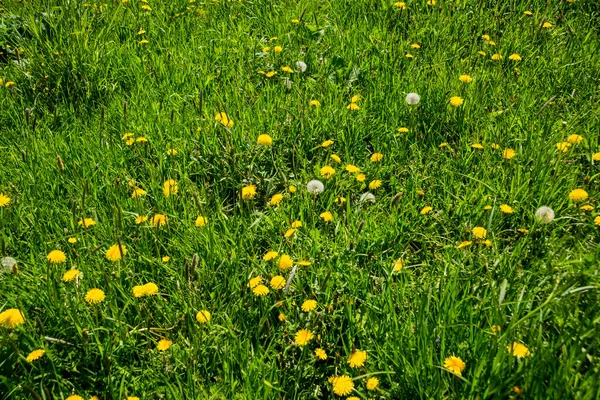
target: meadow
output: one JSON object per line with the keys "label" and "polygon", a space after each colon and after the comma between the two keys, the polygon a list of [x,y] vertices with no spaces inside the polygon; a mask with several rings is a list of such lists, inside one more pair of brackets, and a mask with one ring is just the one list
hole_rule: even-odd
{"label": "meadow", "polygon": [[0,0],[0,248],[0,398],[5,399],[521,399],[600,399],[600,164],[600,3],[590,0],[405,0],[279,0],[105,0]]}

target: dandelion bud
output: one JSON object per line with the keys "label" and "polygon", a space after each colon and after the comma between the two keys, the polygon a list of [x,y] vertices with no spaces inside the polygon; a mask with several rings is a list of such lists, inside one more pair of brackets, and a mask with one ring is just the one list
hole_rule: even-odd
{"label": "dandelion bud", "polygon": [[535,213],[535,218],[538,222],[543,224],[547,224],[553,221],[555,217],[555,213],[554,212],[551,208],[546,206],[541,206],[543,207],[538,208],[536,212]]}
{"label": "dandelion bud", "polygon": [[396,205],[399,202],[403,195],[403,192],[398,192],[392,199],[392,205]]}
{"label": "dandelion bud", "polygon": [[420,97],[418,94],[414,93],[408,93],[406,97],[406,102],[410,105],[416,105],[420,103]]}
{"label": "dandelion bud", "polygon": [[357,234],[361,234],[360,233],[364,227],[365,223],[364,219],[363,221],[362,219],[359,224]]}
{"label": "dandelion bud", "polygon": [[59,156],[57,156],[56,161],[57,161],[57,165],[60,171],[63,172],[64,170],[64,164],[61,157]]}

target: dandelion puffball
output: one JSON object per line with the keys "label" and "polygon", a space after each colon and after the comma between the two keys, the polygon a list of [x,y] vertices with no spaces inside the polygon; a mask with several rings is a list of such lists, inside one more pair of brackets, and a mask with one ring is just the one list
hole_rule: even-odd
{"label": "dandelion puffball", "polygon": [[416,105],[420,103],[420,97],[418,94],[414,93],[408,93],[406,97],[406,102],[410,105]]}
{"label": "dandelion puffball", "polygon": [[366,202],[366,201],[374,203],[375,201],[375,197],[372,193],[368,192],[365,193],[360,196],[360,202]]}
{"label": "dandelion puffball", "polygon": [[311,180],[307,185],[307,189],[309,193],[315,194],[319,194],[323,192],[324,190],[324,186],[322,182],[318,180]]}
{"label": "dandelion puffball", "polygon": [[306,63],[305,63],[302,61],[297,61],[296,64],[297,69],[301,71],[300,72],[304,73],[306,71],[307,67]]}
{"label": "dandelion puffball", "polygon": [[549,223],[553,221],[555,217],[555,213],[554,212],[551,208],[546,206],[541,206],[543,207],[538,208],[535,213],[535,219],[540,223],[545,224]]}

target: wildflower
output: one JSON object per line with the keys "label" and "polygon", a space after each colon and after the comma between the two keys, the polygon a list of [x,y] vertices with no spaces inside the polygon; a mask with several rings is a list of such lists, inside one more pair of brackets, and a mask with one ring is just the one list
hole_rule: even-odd
{"label": "wildflower", "polygon": [[347,110],[348,109],[352,111],[355,111],[360,109],[360,108],[357,103],[351,103],[347,106]]}
{"label": "wildflower", "polygon": [[347,375],[338,376],[330,377],[329,380],[333,387],[333,391],[336,395],[341,396],[345,396],[351,393],[354,388],[354,383],[352,379]]}
{"label": "wildflower", "polygon": [[490,247],[492,247],[492,242],[490,240],[486,240],[482,242],[485,246]]}
{"label": "wildflower", "polygon": [[169,262],[170,261],[170,257],[168,256],[163,256],[161,259],[162,262],[165,263]]}
{"label": "wildflower", "polygon": [[360,168],[354,165],[350,164],[349,164],[345,166],[345,170],[350,173],[353,173],[360,172]]}
{"label": "wildflower", "polygon": [[525,12],[524,10],[524,14],[528,16],[534,15],[533,14],[530,10],[526,10]]}
{"label": "wildflower", "polygon": [[47,256],[47,260],[52,264],[64,263],[66,260],[66,256],[64,252],[59,250],[52,250]]}
{"label": "wildflower", "polygon": [[146,216],[138,216],[135,221],[135,224],[138,225],[143,223],[147,221],[148,217]]}
{"label": "wildflower", "polygon": [[594,210],[594,207],[588,204],[586,205],[584,205],[579,208],[583,211],[590,211]]}
{"label": "wildflower", "polygon": [[335,203],[339,205],[340,207],[346,202],[346,198],[341,196],[339,196],[335,198]]}
{"label": "wildflower", "polygon": [[544,22],[544,24],[542,26],[543,28],[548,29],[552,27],[552,24],[549,22]]}
{"label": "wildflower", "polygon": [[327,359],[327,355],[325,351],[321,348],[317,348],[316,350],[315,348],[315,356],[321,360],[325,360]]}
{"label": "wildflower", "polygon": [[307,187],[308,192],[312,194],[319,194],[323,192],[324,191],[324,187],[323,183],[317,180],[312,180],[308,182]]}
{"label": "wildflower", "polygon": [[289,192],[291,193],[295,193],[297,190],[296,186],[292,185],[291,184],[288,188]]}
{"label": "wildflower", "polygon": [[311,105],[309,106],[317,107],[317,108],[321,106],[321,103],[317,100],[313,100],[315,99],[311,100],[309,104]]}
{"label": "wildflower", "polygon": [[503,58],[502,57],[499,53],[496,53],[492,55],[491,59],[495,61],[499,61]]}
{"label": "wildflower", "polygon": [[432,211],[432,207],[428,206],[426,206],[421,209],[420,214],[423,215],[430,213]]}
{"label": "wildflower", "polygon": [[409,129],[405,127],[401,127],[396,130],[400,133],[408,133],[409,131]]}
{"label": "wildflower", "polygon": [[281,53],[283,49],[281,46],[275,46],[273,50],[274,50],[275,53]]}
{"label": "wildflower", "polygon": [[253,288],[253,291],[254,295],[259,296],[266,296],[269,292],[269,291],[268,287],[262,284],[260,284]]}
{"label": "wildflower", "polygon": [[279,275],[277,275],[271,279],[270,284],[271,287],[276,290],[279,290],[284,288],[286,284],[286,281],[284,277]]}
{"label": "wildflower", "polygon": [[207,223],[207,218],[204,216],[198,216],[196,220],[195,221],[195,226],[198,227],[204,227]]}
{"label": "wildflower", "polygon": [[366,384],[367,390],[371,391],[376,389],[377,388],[379,384],[379,380],[377,378],[373,377],[372,377],[368,379]]}
{"label": "wildflower", "polygon": [[305,346],[310,340],[314,338],[314,335],[309,330],[303,329],[297,332],[295,336],[295,341],[296,345],[301,346]]}
{"label": "wildflower", "polygon": [[485,56],[488,54],[486,52],[482,51],[478,51],[478,52],[481,56]]}
{"label": "wildflower", "polygon": [[317,307],[317,302],[314,300],[310,299],[303,302],[301,309],[305,312],[309,312],[313,310]]}
{"label": "wildflower", "polygon": [[41,358],[45,353],[45,350],[41,349],[37,349],[39,350],[34,350],[28,354],[27,358],[26,356],[26,361],[30,363]]}
{"label": "wildflower", "polygon": [[522,59],[519,54],[515,53],[514,53],[509,56],[509,60],[514,61],[521,61]]}
{"label": "wildflower", "polygon": [[254,185],[250,185],[242,188],[242,199],[247,200],[249,200],[254,199],[254,198],[256,194],[256,186]]}
{"label": "wildflower", "polygon": [[73,244],[75,244],[77,242],[77,238],[73,237],[68,238],[68,243]]}
{"label": "wildflower", "polygon": [[524,345],[520,343],[516,342],[515,341],[512,345],[508,345],[507,348],[508,352],[512,354],[514,356],[522,358],[530,355],[530,352],[528,348]]}
{"label": "wildflower", "polygon": [[366,179],[366,175],[363,173],[359,173],[361,174],[356,175],[356,180],[359,182],[364,182]]}
{"label": "wildflower", "polygon": [[500,209],[503,213],[508,214],[513,214],[514,212],[513,208],[510,206],[506,204],[502,204],[501,206],[500,204]]}
{"label": "wildflower", "polygon": [[293,72],[292,68],[288,66],[281,67],[282,71],[289,73],[293,73]]}
{"label": "wildflower", "polygon": [[159,227],[165,225],[167,222],[167,216],[163,214],[156,214],[152,217],[151,222],[151,224],[156,227]]}
{"label": "wildflower", "polygon": [[444,368],[445,368],[451,372],[459,376],[462,376],[462,372],[466,366],[466,365],[461,358],[453,356],[449,356],[451,357],[447,357],[444,361]]}
{"label": "wildflower", "polygon": [[263,278],[261,276],[257,276],[255,277],[250,279],[248,286],[250,288],[254,288],[263,281]]}
{"label": "wildflower", "polygon": [[234,121],[224,112],[220,112],[215,116],[215,120],[219,122],[224,126],[230,128],[234,127]]}
{"label": "wildflower", "polygon": [[368,192],[366,192],[361,195],[359,199],[360,202],[369,202],[373,203],[376,201],[375,197],[372,193]]}
{"label": "wildflower", "polygon": [[321,147],[327,147],[331,146],[334,142],[333,140],[329,139],[330,140],[326,140],[321,143]]}
{"label": "wildflower", "polygon": [[408,52],[407,54],[406,52],[405,57],[411,59],[415,57],[411,54],[409,53]]}
{"label": "wildflower", "polygon": [[169,340],[163,339],[162,339],[158,342],[157,346],[157,350],[160,351],[165,351],[169,349],[172,346],[173,342]]}
{"label": "wildflower", "polygon": [[473,237],[474,237],[477,239],[485,239],[487,235],[487,231],[485,228],[481,227],[474,227],[472,230]]}
{"label": "wildflower", "polygon": [[8,205],[10,203],[11,199],[7,196],[1,193],[0,194],[0,207],[4,207]]}
{"label": "wildflower", "polygon": [[513,158],[516,154],[516,152],[512,149],[508,148],[503,150],[502,157],[509,160]]}
{"label": "wildflower", "polygon": [[269,205],[273,206],[277,206],[283,199],[283,195],[281,194],[276,194],[272,196],[269,202]]}
{"label": "wildflower", "polygon": [[332,222],[333,220],[333,216],[331,212],[327,211],[320,214],[320,218],[325,222]]}
{"label": "wildflower", "polygon": [[393,266],[393,272],[400,272],[402,269],[404,265],[404,260],[400,258],[400,259],[395,260]]}
{"label": "wildflower", "polygon": [[303,227],[302,226],[302,222],[297,220],[292,222],[291,227],[296,229],[297,228]]}
{"label": "wildflower", "polygon": [[426,195],[425,194],[424,190],[420,189],[416,191],[417,195],[422,196]]}
{"label": "wildflower", "polygon": [[265,261],[269,261],[275,258],[279,255],[278,252],[274,251],[269,251],[263,256],[263,260]]}
{"label": "wildflower", "polygon": [[524,228],[519,228],[516,230],[520,233],[525,234],[529,233],[529,230]]}
{"label": "wildflower", "polygon": [[89,303],[96,304],[102,302],[105,298],[105,294],[103,290],[96,288],[92,288],[94,289],[91,289],[87,292],[85,297],[85,301]]}
{"label": "wildflower", "polygon": [[303,266],[307,266],[311,265],[311,262],[309,261],[299,261],[295,263],[298,265]]}
{"label": "wildflower", "polygon": [[498,325],[493,325],[491,328],[493,333],[497,333],[501,332],[501,327]]}
{"label": "wildflower", "polygon": [[594,224],[596,225],[600,225],[600,214],[598,217],[597,215],[594,219]]}
{"label": "wildflower", "polygon": [[296,62],[296,66],[303,74],[306,71],[307,67],[306,63],[305,63],[302,61],[298,61]]}
{"label": "wildflower", "polygon": [[403,10],[407,7],[406,6],[405,2],[396,2],[395,1],[394,6],[401,10]]}
{"label": "wildflower", "polygon": [[7,328],[14,328],[20,325],[24,324],[25,320],[23,313],[17,309],[8,309],[0,313],[0,326]]}
{"label": "wildflower", "polygon": [[484,149],[483,145],[482,145],[479,143],[475,143],[471,145],[472,148],[479,149]]}
{"label": "wildflower", "polygon": [[147,143],[148,141],[148,139],[144,137],[139,137],[134,140],[138,143]]}
{"label": "wildflower", "polygon": [[593,154],[592,159],[592,160],[596,161],[600,161],[600,152],[597,152]]}
{"label": "wildflower", "polygon": [[578,144],[582,142],[583,141],[583,137],[579,135],[575,134],[571,134],[573,135],[568,136],[567,141],[574,144]]}
{"label": "wildflower", "polygon": [[119,246],[118,244],[115,244],[108,249],[105,254],[106,258],[110,261],[116,262],[117,261],[121,260],[122,256],[126,254],[127,254],[127,250],[125,246],[123,245]]}
{"label": "wildflower", "polygon": [[149,282],[149,283],[142,285],[134,286],[132,290],[133,292],[133,296],[137,298],[153,295],[157,294],[159,290],[157,285],[153,282]]}
{"label": "wildflower", "polygon": [[383,154],[381,153],[373,153],[370,158],[371,162],[380,162],[383,158]]}
{"label": "wildflower", "polygon": [[411,46],[411,48],[415,49],[419,49],[422,47],[417,43],[413,43]]}
{"label": "wildflower", "polygon": [[288,238],[294,235],[297,231],[297,229],[293,228],[291,228],[287,230],[284,235],[285,238]]}
{"label": "wildflower", "polygon": [[272,138],[267,134],[260,134],[257,139],[257,143],[258,145],[267,146],[272,146]]}
{"label": "wildflower", "polygon": [[464,101],[461,97],[457,96],[454,96],[450,98],[450,104],[454,107],[458,107],[462,105]]}
{"label": "wildflower", "polygon": [[419,104],[420,100],[420,96],[418,94],[414,93],[408,93],[405,100],[406,100],[407,104],[411,105],[415,105]]}
{"label": "wildflower", "polygon": [[459,249],[472,245],[472,241],[464,241],[460,243],[457,247],[457,249]]}
{"label": "wildflower", "polygon": [[270,71],[266,73],[266,77],[269,78],[270,78],[276,75],[278,73],[275,71]]}
{"label": "wildflower", "polygon": [[165,197],[169,197],[178,193],[178,184],[175,180],[171,179],[169,179],[164,182],[163,187],[163,192]]}
{"label": "wildflower", "polygon": [[293,264],[293,260],[292,259],[289,255],[284,254],[279,258],[278,268],[283,271],[287,270],[291,268]]}
{"label": "wildflower", "polygon": [[74,394],[69,396],[65,399],[68,400],[84,400],[83,397],[82,397],[78,395]]}
{"label": "wildflower", "polygon": [[362,96],[358,94],[353,96],[352,96],[350,101],[352,102],[350,103],[356,103],[361,100]]}
{"label": "wildflower", "polygon": [[63,274],[62,279],[63,282],[70,282],[81,277],[81,273],[79,270],[75,269],[70,269]]}
{"label": "wildflower", "polygon": [[144,4],[140,7],[144,10],[148,11],[152,11],[152,9],[149,5],[145,4]]}
{"label": "wildflower", "polygon": [[320,169],[320,173],[322,177],[326,179],[330,179],[335,173],[335,169],[328,165],[326,165]]}
{"label": "wildflower", "polygon": [[[493,149],[499,149],[500,146],[496,143],[493,143],[489,146]],[[510,152],[508,152],[507,155],[510,155]],[[509,150],[511,149],[506,149]]]}
{"label": "wildflower", "polygon": [[468,83],[472,82],[472,79],[469,75],[465,74],[464,74],[459,77],[459,80],[464,83]]}
{"label": "wildflower", "polygon": [[379,188],[382,184],[381,180],[374,180],[370,182],[368,186],[370,190],[375,190]]}
{"label": "wildflower", "polygon": [[330,157],[332,160],[338,163],[341,163],[341,160],[339,156],[335,154],[331,154]]}
{"label": "wildflower", "polygon": [[571,144],[570,142],[559,142],[555,144],[557,148],[560,152],[567,152]]}
{"label": "wildflower", "polygon": [[196,320],[200,323],[204,324],[209,322],[211,318],[211,315],[209,311],[205,310],[200,310],[196,315]]}
{"label": "wildflower", "polygon": [[583,189],[578,188],[573,190],[569,193],[569,197],[572,201],[576,202],[580,202],[585,201],[588,197],[588,193]]}
{"label": "wildflower", "polygon": [[172,156],[174,156],[178,154],[178,153],[177,149],[171,148],[170,147],[167,151],[167,155]]}
{"label": "wildflower", "polygon": [[358,368],[363,366],[367,358],[367,353],[364,351],[356,350],[349,358],[347,362],[351,368]]}
{"label": "wildflower", "polygon": [[447,142],[443,142],[437,147],[444,148],[442,147],[447,147],[448,145],[448,143]]}

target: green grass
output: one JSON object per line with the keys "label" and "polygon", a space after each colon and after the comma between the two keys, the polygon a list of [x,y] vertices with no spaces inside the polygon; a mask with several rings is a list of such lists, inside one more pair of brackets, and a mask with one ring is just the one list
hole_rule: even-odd
{"label": "green grass", "polygon": [[[17,259],[18,272],[0,274],[0,311],[15,308],[23,312],[25,323],[13,329],[0,328],[0,394],[5,398],[65,399],[74,392],[83,397],[161,399],[294,399],[337,398],[327,378],[345,374],[354,378],[355,395],[362,399],[447,398],[595,399],[600,397],[599,227],[593,222],[598,212],[579,209],[585,203],[597,208],[600,197],[599,168],[591,156],[599,151],[600,81],[600,8],[595,1],[436,1],[409,1],[403,12],[390,1],[153,1],[148,12],[140,1],[95,3],[32,0],[0,2],[0,141],[1,155],[0,192],[12,199],[0,212],[2,256]],[[298,267],[288,293],[273,289],[264,297],[255,296],[247,285],[251,277],[290,276],[262,256],[271,249],[312,264]],[[444,360],[455,354],[467,364],[460,378],[443,368]],[[545,226],[533,218],[538,206],[552,206],[557,218]],[[134,298],[134,285],[156,282],[160,295]],[[119,241],[128,251],[123,260],[110,263],[104,252]],[[368,352],[365,366],[352,369],[346,361],[355,349]],[[374,178],[383,181],[372,204],[359,201]],[[531,356],[517,359],[506,350],[513,341],[527,345]],[[167,215],[167,225],[135,224],[137,216]],[[83,299],[90,288],[102,288],[107,297],[94,306]],[[308,329],[316,335],[305,347],[294,345],[297,330]],[[324,181],[325,192],[313,197],[305,187],[312,178]],[[563,153],[555,145],[574,133],[584,138]],[[66,252],[67,263],[49,264],[45,256],[54,249]],[[485,226],[491,248],[472,238],[471,229]],[[79,282],[61,282],[62,274],[73,267],[84,273]],[[573,188],[585,188],[590,198],[579,204],[568,199]],[[162,185],[168,178],[178,181],[178,194],[165,198]],[[343,168],[347,163],[359,166],[367,178],[362,184]],[[252,184],[258,188],[254,201],[241,200],[241,187]],[[223,110],[235,121],[229,130],[214,119]],[[128,146],[122,138],[128,131],[149,141]],[[418,92],[422,103],[410,108],[404,100],[408,92]],[[257,136],[267,133],[274,139],[272,148],[256,145]],[[329,164],[337,171],[330,180],[322,180],[318,171]],[[316,311],[303,312],[300,305],[309,298],[319,302]],[[295,219],[304,224],[292,238],[283,237]],[[132,200],[132,178],[148,195]],[[47,353],[32,364],[24,359],[36,348]],[[210,324],[198,324],[195,313],[210,310]],[[165,353],[155,348],[162,337],[174,343]],[[358,111],[346,109],[353,95],[361,95]],[[285,194],[279,207],[266,205],[275,193]],[[377,376],[380,387],[368,392],[365,380]],[[83,216],[98,222],[85,230],[78,223]],[[325,224],[318,216],[329,209],[335,221]],[[448,104],[452,95],[465,98],[458,109]],[[328,352],[326,361],[315,358],[317,346]],[[200,214],[209,220],[204,228],[193,225]],[[507,147],[517,152],[510,161],[501,156]],[[502,214],[500,204],[512,205],[515,214]],[[369,161],[375,151],[384,154],[381,163]],[[301,74],[294,64],[301,60],[309,67]],[[404,260],[402,271],[393,271],[397,259]],[[472,83],[458,81],[461,74],[471,75]],[[475,241],[470,247],[456,248],[462,241]],[[271,79],[257,71],[278,71]],[[348,199],[341,207],[335,202],[338,195]],[[419,214],[424,206],[432,206],[431,214]],[[508,60],[516,52],[523,60]]]}

